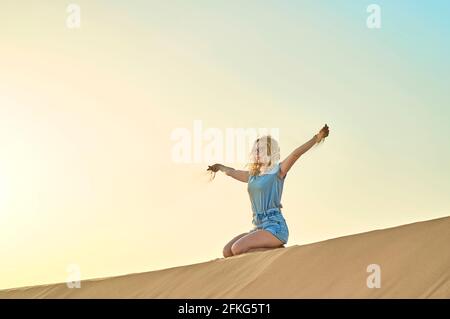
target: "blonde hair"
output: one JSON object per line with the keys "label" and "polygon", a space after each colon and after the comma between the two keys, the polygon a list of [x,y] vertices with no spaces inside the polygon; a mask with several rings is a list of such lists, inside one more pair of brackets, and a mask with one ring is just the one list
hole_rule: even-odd
{"label": "blonde hair", "polygon": [[[278,162],[280,158],[280,149],[277,141],[270,135],[266,135],[256,139],[253,146],[252,150],[250,154],[250,160],[247,165],[249,168],[249,174],[252,176],[258,176],[261,172],[261,168],[265,165],[270,167]],[[259,149],[260,141],[266,142],[267,149],[266,147],[267,154],[265,154],[269,159],[268,163],[261,162],[259,155]]]}

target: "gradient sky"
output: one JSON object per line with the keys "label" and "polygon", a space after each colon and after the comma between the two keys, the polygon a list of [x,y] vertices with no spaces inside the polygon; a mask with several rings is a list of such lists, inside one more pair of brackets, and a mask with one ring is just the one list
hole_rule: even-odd
{"label": "gradient sky", "polygon": [[[178,127],[192,128],[194,120],[201,120],[205,128],[279,128],[282,157],[312,137],[326,122],[332,131],[325,143],[312,149],[289,172],[282,201],[290,232],[289,245],[304,244],[355,233],[447,216],[450,210],[450,92],[450,25],[448,1],[233,1],[73,1],[81,6],[81,29],[67,29],[65,24],[67,1],[21,1],[3,1],[0,18],[0,288],[5,288],[66,281],[68,264],[79,264],[83,279],[147,271],[201,262],[221,257],[222,246],[234,236],[251,228],[251,209],[245,185],[220,174],[209,183],[205,163],[176,164],[171,157],[171,132]],[[381,6],[382,29],[366,28],[367,6],[374,2]]]}

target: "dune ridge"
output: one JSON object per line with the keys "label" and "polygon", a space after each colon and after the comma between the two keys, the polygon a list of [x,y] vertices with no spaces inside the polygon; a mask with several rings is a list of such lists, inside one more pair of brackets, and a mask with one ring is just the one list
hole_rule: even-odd
{"label": "dune ridge", "polygon": [[[222,258],[201,263],[142,273],[107,278],[86,280],[82,281],[79,289],[69,289],[65,283],[39,286],[0,290],[0,298],[450,298],[450,216],[447,217],[337,238],[305,245],[297,245],[273,250],[244,254],[226,259]],[[367,267],[373,264],[380,266],[380,288],[368,288],[366,279],[373,274],[367,271]]]}

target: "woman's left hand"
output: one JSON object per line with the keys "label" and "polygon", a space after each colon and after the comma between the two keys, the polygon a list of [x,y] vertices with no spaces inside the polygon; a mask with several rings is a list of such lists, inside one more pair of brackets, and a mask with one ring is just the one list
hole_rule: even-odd
{"label": "woman's left hand", "polygon": [[317,141],[315,142],[318,143],[319,143],[329,135],[329,128],[326,123],[325,125],[319,132],[316,136]]}

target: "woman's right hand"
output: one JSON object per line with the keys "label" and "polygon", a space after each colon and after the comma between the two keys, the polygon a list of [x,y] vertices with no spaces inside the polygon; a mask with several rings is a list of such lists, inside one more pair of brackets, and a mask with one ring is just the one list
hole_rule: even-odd
{"label": "woman's right hand", "polygon": [[235,170],[234,168],[228,167],[224,165],[218,163],[208,166],[208,167],[207,171],[211,171],[212,179],[214,179],[216,172],[220,171],[229,176],[239,181],[244,182],[248,182],[249,176],[249,175],[248,171],[240,170]]}
{"label": "woman's right hand", "polygon": [[211,171],[215,173],[220,170],[222,170],[223,166],[222,164],[215,164],[208,166],[208,167],[207,171]]}

